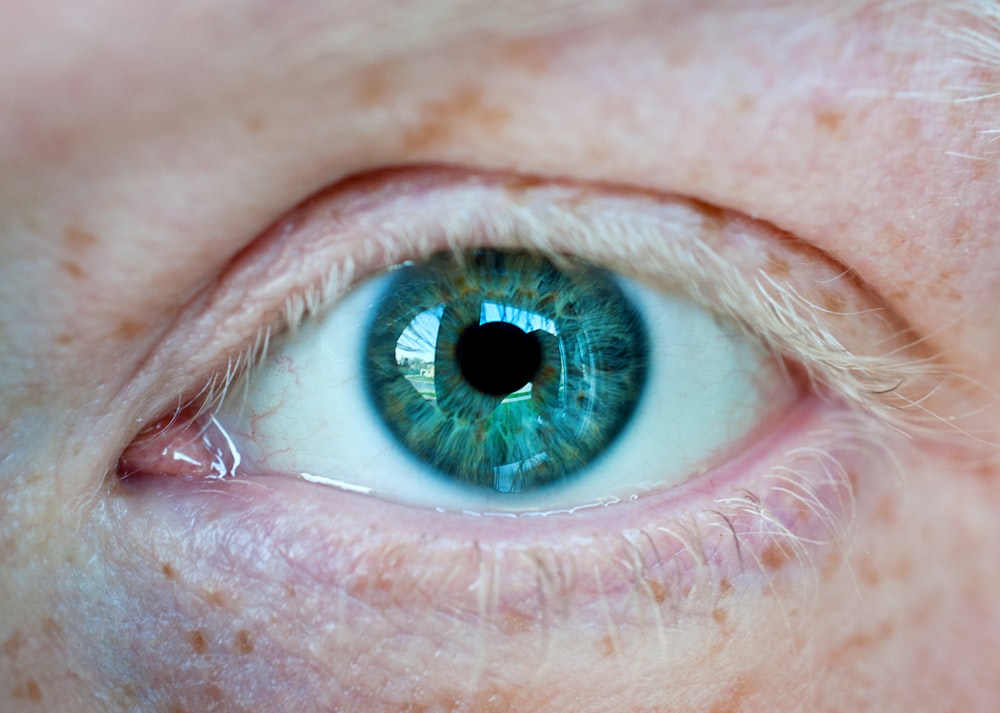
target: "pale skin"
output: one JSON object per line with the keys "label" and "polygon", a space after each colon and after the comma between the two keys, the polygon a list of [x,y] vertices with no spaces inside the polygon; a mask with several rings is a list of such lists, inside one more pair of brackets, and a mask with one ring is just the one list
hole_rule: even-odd
{"label": "pale skin", "polygon": [[[660,2],[646,4],[435,2],[211,2],[174,4],[112,2],[92,11],[62,1],[5,8],[0,30],[0,443],[0,709],[7,711],[255,710],[432,711],[993,711],[1000,700],[1000,524],[1000,468],[991,443],[1000,442],[999,372],[1000,218],[995,199],[1000,171],[989,131],[998,125],[997,23],[988,22],[989,4],[907,4]],[[759,573],[671,596],[650,585],[625,594],[591,588],[564,611],[543,596],[518,602],[504,589],[472,616],[463,606],[482,592],[459,576],[445,525],[366,498],[339,514],[337,496],[304,483],[241,510],[198,491],[121,492],[114,465],[131,440],[230,357],[243,337],[225,331],[239,312],[246,324],[281,304],[236,298],[218,324],[204,325],[207,295],[243,251],[296,204],[347,177],[391,166],[432,164],[541,182],[562,178],[594,194],[638,191],[661,202],[680,196],[742,216],[813,251],[772,274],[808,268],[817,248],[836,269],[852,270],[868,296],[953,380],[936,391],[932,410],[941,427],[892,445],[899,468],[862,458],[850,467],[855,511],[842,537],[780,562],[758,555]],[[501,567],[524,552],[550,579],[570,526],[589,533],[639,517],[624,508],[592,525],[556,522],[526,534],[515,524],[476,534]],[[384,569],[357,586],[342,579],[360,568],[312,570],[267,547],[283,507],[309,518],[311,543],[333,561],[343,540]],[[635,617],[616,616],[625,595],[641,598]],[[183,524],[162,515],[182,500]],[[434,563],[436,583],[413,568]]]}

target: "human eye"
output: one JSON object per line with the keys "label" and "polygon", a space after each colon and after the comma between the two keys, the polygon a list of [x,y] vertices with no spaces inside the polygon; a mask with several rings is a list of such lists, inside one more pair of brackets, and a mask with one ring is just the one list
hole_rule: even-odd
{"label": "human eye", "polygon": [[241,464],[224,477],[246,472],[287,474],[424,507],[473,512],[540,512],[573,509],[626,499],[655,487],[662,488],[707,465],[712,452],[737,440],[792,399],[775,360],[688,300],[618,280],[608,272],[564,257],[483,250],[441,253],[378,277],[355,289],[324,317],[307,321],[292,338],[275,347],[244,389],[238,386],[213,417],[235,441]]}
{"label": "human eye", "polygon": [[[257,562],[284,553],[296,581],[325,581],[365,599],[369,580],[392,560],[392,580],[420,590],[443,611],[476,610],[487,619],[510,607],[532,609],[525,591],[538,585],[540,559],[572,577],[549,584],[543,598],[573,602],[592,614],[598,593],[627,609],[645,596],[654,608],[700,589],[715,591],[778,570],[812,572],[868,503],[858,479],[884,476],[892,433],[918,427],[932,411],[925,399],[936,379],[904,326],[834,261],[773,228],[693,201],[618,188],[444,169],[410,169],[354,179],[294,211],[241,256],[199,307],[198,327],[162,355],[157,372],[203,339],[227,364],[137,438],[120,460],[124,497],[149,505],[154,494],[172,505],[170,519],[195,512],[250,539],[232,559]],[[379,418],[392,430],[400,419],[366,403],[364,353],[379,310],[414,309],[402,325],[452,299],[399,305],[386,283],[406,284],[408,267],[369,280],[393,265],[442,270],[468,285],[475,255],[521,261],[506,277],[520,278],[544,256],[580,258],[647,287],[626,287],[648,314],[672,308],[673,328],[693,330],[680,339],[654,320],[648,327],[653,362],[667,352],[685,375],[675,384],[653,364],[636,398],[638,411],[598,461],[540,488],[461,484],[441,476],[454,453],[379,432]],[[694,428],[672,442],[671,422]],[[421,464],[406,455],[417,446],[425,448]],[[515,459],[499,459],[493,472]]]}
{"label": "human eye", "polygon": [[[675,651],[670,644],[671,622],[687,621],[697,631],[738,611],[748,597],[788,585],[798,601],[846,556],[852,528],[895,493],[897,452],[908,433],[935,431],[941,373],[904,324],[834,259],[770,225],[692,200],[616,186],[436,167],[409,167],[350,178],[294,209],[237,256],[213,285],[193,303],[136,381],[141,393],[161,395],[143,407],[149,419],[122,454],[110,515],[124,542],[139,542],[164,568],[163,588],[142,597],[194,596],[208,608],[185,604],[232,637],[240,625],[255,633],[255,655],[290,662],[264,677],[233,661],[225,677],[234,690],[334,690],[356,704],[374,691],[391,711],[427,699],[433,709],[472,709],[480,689],[545,673],[570,680],[579,667],[595,666],[630,640],[629,666],[659,666],[672,656],[690,664],[712,637]],[[664,350],[704,380],[685,396],[703,415],[685,414],[704,435],[671,446],[658,410],[643,415],[643,398],[608,450],[535,494],[459,484],[416,457],[382,427],[364,389],[364,353],[374,312],[405,307],[389,301],[392,280],[439,262],[471,282],[469,261],[476,254],[550,260],[565,271],[579,262],[607,272],[646,314],[667,300],[691,323],[707,328],[700,337],[653,333],[661,326],[646,316],[651,362],[643,390],[656,390],[655,362]],[[338,401],[320,416],[299,398]],[[706,356],[728,352],[730,364],[712,372]],[[315,339],[336,344],[321,368]],[[162,655],[175,663],[191,653],[182,648]]]}

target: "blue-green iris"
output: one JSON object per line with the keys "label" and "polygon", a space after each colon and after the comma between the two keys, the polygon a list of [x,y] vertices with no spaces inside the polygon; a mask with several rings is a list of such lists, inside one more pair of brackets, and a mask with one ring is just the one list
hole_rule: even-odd
{"label": "blue-green iris", "polygon": [[647,331],[638,311],[606,271],[580,263],[557,264],[532,253],[478,250],[461,253],[443,253],[397,271],[375,308],[364,351],[366,387],[378,415],[406,449],[441,473],[458,481],[506,493],[527,492],[551,485],[578,472],[606,450],[628,421],[640,397],[648,369]]}

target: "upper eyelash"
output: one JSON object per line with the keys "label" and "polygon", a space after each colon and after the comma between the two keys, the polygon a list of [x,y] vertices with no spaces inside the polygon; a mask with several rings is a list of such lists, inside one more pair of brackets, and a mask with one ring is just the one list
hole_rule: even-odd
{"label": "upper eyelash", "polygon": [[[581,215],[574,203],[574,189],[557,184],[538,189],[540,198],[496,209],[486,205],[467,215],[452,216],[422,231],[405,222],[379,226],[359,249],[332,261],[328,269],[285,297],[282,311],[272,324],[259,326],[254,339],[208,379],[194,397],[179,400],[179,411],[201,415],[212,412],[237,383],[249,389],[255,365],[263,361],[274,338],[290,336],[306,320],[319,317],[361,278],[400,263],[423,259],[444,245],[454,251],[484,244],[537,251],[558,262],[566,244],[575,245],[582,256],[605,267],[674,289],[739,327],[779,355],[794,358],[815,385],[904,434],[939,437],[947,433],[967,436],[959,424],[963,414],[945,416],[929,405],[929,399],[955,376],[933,355],[920,352],[920,339],[908,333],[905,325],[893,323],[888,312],[880,306],[844,311],[831,310],[808,297],[806,276],[782,282],[763,267],[748,273],[698,237],[712,216],[672,216],[690,222],[684,239],[663,240],[663,226],[612,210],[592,216]],[[844,343],[832,323],[837,319],[870,322],[866,334],[884,345],[883,351],[869,355]],[[864,289],[847,282],[853,278],[844,270],[839,277],[845,288]],[[697,215],[699,207],[684,207]]]}

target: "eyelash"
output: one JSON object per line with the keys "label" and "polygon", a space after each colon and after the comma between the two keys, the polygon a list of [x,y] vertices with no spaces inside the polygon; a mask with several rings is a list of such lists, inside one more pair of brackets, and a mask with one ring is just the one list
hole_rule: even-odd
{"label": "eyelash", "polygon": [[[832,395],[902,433],[927,435],[955,427],[952,421],[939,417],[928,401],[948,375],[933,358],[919,352],[919,341],[871,299],[853,276],[775,228],[753,225],[746,219],[683,199],[671,199],[673,230],[663,231],[664,222],[621,220],[613,202],[620,197],[609,189],[611,204],[595,216],[579,215],[579,198],[593,200],[592,188],[515,179],[476,177],[471,190],[493,189],[520,199],[518,204],[482,209],[422,232],[407,225],[384,225],[355,252],[332,261],[330,270],[285,295],[279,314],[257,328],[254,338],[206,379],[195,394],[176,399],[173,418],[206,416],[237,386],[249,387],[255,366],[263,360],[274,340],[289,337],[307,320],[318,318],[359,279],[402,262],[419,260],[443,248],[456,251],[484,245],[530,249],[559,260],[561,252],[582,251],[586,259],[667,290],[673,288],[765,344],[779,357],[793,359],[817,391]],[[701,237],[716,232],[732,243],[740,239],[760,240],[762,231],[779,249],[752,276],[719,253]],[[316,221],[315,213],[332,212],[321,195],[277,225],[265,239],[276,243],[291,239],[289,234]],[[867,355],[842,339],[844,331],[858,331],[854,342],[884,346],[880,354]],[[796,276],[788,264],[796,260],[810,272],[823,274],[809,285],[807,276]],[[655,210],[657,199],[625,194],[624,199]],[[674,240],[662,240],[662,233],[679,231],[687,233]],[[453,172],[439,169],[437,177],[454,180]],[[786,282],[779,282],[774,271],[788,272]],[[334,238],[323,233],[318,242],[329,244]],[[803,286],[818,294],[811,300]],[[838,321],[839,335],[830,324]]]}

